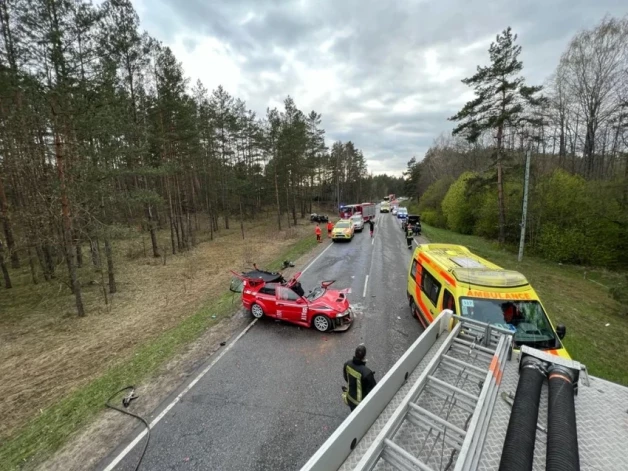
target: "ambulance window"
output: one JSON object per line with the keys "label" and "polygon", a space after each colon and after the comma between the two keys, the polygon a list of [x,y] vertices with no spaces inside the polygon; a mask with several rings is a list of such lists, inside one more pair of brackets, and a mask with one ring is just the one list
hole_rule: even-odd
{"label": "ambulance window", "polygon": [[443,300],[443,304],[442,309],[449,309],[453,311],[453,313],[456,313],[455,299],[451,293],[450,294],[449,290],[445,289],[444,291]]}
{"label": "ambulance window", "polygon": [[422,290],[430,300],[434,306],[437,306],[441,287],[441,285],[430,273],[425,270],[423,270],[421,281],[421,288]]}
{"label": "ambulance window", "polygon": [[417,265],[417,261],[413,259],[411,267],[410,275],[416,282]]}

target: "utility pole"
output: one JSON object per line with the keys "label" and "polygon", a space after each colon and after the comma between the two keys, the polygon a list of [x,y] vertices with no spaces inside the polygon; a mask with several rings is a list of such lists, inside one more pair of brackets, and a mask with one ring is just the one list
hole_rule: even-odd
{"label": "utility pole", "polygon": [[521,229],[519,249],[518,256],[518,261],[521,262],[523,257],[527,216],[528,199],[529,185],[530,163],[531,157],[531,151],[529,146],[526,152],[525,177],[524,182],[523,203],[522,214]]}
{"label": "utility pole", "polygon": [[337,198],[336,211],[339,211],[340,205],[340,152],[338,152],[337,155],[337,160],[336,179],[337,189],[336,193]]}

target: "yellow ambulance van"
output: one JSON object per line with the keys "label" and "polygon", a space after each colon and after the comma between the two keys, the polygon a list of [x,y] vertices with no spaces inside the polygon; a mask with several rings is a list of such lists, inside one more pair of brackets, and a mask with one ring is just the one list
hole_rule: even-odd
{"label": "yellow ambulance van", "polygon": [[451,309],[454,313],[514,331],[515,348],[526,345],[566,358],[570,358],[561,341],[566,331],[564,325],[553,326],[538,296],[528,281],[521,273],[504,269],[474,254],[466,247],[448,244],[422,244],[415,249],[409,269],[407,294],[412,313],[425,328],[444,309]]}

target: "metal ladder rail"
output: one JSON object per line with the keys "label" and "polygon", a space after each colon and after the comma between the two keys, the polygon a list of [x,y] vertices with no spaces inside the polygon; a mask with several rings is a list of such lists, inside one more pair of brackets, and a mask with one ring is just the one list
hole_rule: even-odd
{"label": "metal ladder rail", "polygon": [[[426,455],[427,461],[431,459],[435,448],[440,444],[440,460],[439,469],[442,469],[445,456],[445,446],[452,448],[448,461],[453,462],[454,455],[460,452],[466,435],[466,428],[473,415],[474,410],[470,411],[463,429],[456,426],[450,421],[451,414],[456,407],[460,407],[457,396],[453,395],[446,395],[444,404],[439,409],[437,414],[433,414],[424,408],[422,412],[435,422],[442,424],[443,428],[436,428],[427,421],[428,428],[424,425],[420,428],[427,429],[427,435],[417,455],[422,456],[423,451],[431,437],[433,432],[437,432],[432,444]],[[455,360],[453,365],[445,361],[449,356],[445,353],[436,371],[446,373],[455,377],[454,386],[464,389],[470,379],[481,380],[485,377],[472,369],[485,371],[460,359],[449,357],[451,361]],[[414,403],[410,403],[410,407],[419,407]],[[453,442],[452,438],[459,438]],[[457,436],[452,437],[452,433]]]}
{"label": "metal ladder rail", "polygon": [[[354,471],[362,471],[371,470],[383,454],[390,455],[387,462],[396,461],[395,455],[388,452],[385,440],[387,440],[395,434],[407,416],[410,409],[409,403],[414,401],[421,392],[427,380],[427,376],[433,372],[437,367],[442,356],[446,353],[461,329],[461,325],[459,322],[451,331],[443,343],[438,349],[402,402],[382,429],[355,468]],[[415,469],[430,470],[421,463],[417,464],[413,461],[419,461],[412,456],[409,461],[413,462],[414,467],[409,469]],[[399,469],[408,469],[390,463]],[[407,458],[407,452],[403,452],[403,457]],[[396,445],[389,448],[395,449]]]}
{"label": "metal ladder rail", "polygon": [[477,408],[471,420],[459,458],[454,469],[456,471],[472,471],[476,469],[481,455],[498,392],[505,365],[512,343],[512,336],[508,335],[502,334],[494,357],[487,373],[478,404]]}
{"label": "metal ladder rail", "polygon": [[[494,371],[496,366],[503,366],[503,360],[507,355],[507,349],[504,345],[511,345],[505,338],[501,338],[497,348],[492,358],[488,371],[484,370],[486,379],[480,396],[476,396],[434,377],[433,374],[440,365],[443,359],[448,357],[447,353],[449,349],[458,339],[464,320],[457,323],[395,412],[358,464],[355,470],[370,470],[381,457],[398,469],[403,470],[417,469],[424,470],[431,469],[417,458],[408,453],[391,440],[406,419],[411,423],[421,426],[421,422],[430,422],[426,417],[431,418],[430,428],[442,426],[444,431],[454,432],[455,436],[449,436],[448,441],[453,448],[459,448],[459,440],[464,440],[460,451],[466,455],[469,451],[475,455],[478,445],[477,440],[473,440],[469,433],[440,418],[440,422],[435,420],[414,402],[426,386],[448,393],[458,394],[455,400],[461,400],[469,409],[463,408],[475,416],[481,412],[486,415],[484,404],[477,402],[492,397],[493,382],[489,379],[495,375]],[[463,342],[465,346],[477,349],[486,354],[492,351],[488,348],[474,345],[469,342]],[[477,428],[477,424],[484,425],[484,421],[477,418],[473,429]],[[471,366],[470,370],[479,373],[480,368]],[[489,339],[492,332],[489,327],[486,331]],[[450,364],[457,361],[448,360]],[[417,412],[423,413],[421,418]]]}

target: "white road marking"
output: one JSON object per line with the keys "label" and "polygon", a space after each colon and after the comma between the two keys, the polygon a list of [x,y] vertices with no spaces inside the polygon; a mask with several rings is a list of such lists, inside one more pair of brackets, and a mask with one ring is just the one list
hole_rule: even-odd
{"label": "white road marking", "polygon": [[[248,325],[227,347],[223,349],[217,357],[192,380],[185,389],[174,398],[165,408],[162,412],[149,423],[152,430],[163,418],[183,397],[187,393],[197,384],[224,355],[235,345],[237,341],[249,331],[258,320],[254,318]],[[120,462],[147,434],[147,430],[145,428],[128,446],[124,448],[103,471],[112,471]],[[333,245],[330,244],[313,260],[301,271],[302,275]],[[349,289],[348,294],[352,291]]]}
{"label": "white road marking", "polygon": [[[194,379],[183,391],[176,396],[172,402],[168,404],[162,412],[150,422],[150,428],[153,429],[170,410],[181,400],[183,396],[193,388],[203,376],[207,374],[212,367],[235,345],[237,341],[251,329],[258,319],[254,319],[234,340],[234,341],[221,351],[219,355],[205,368]],[[111,463],[106,467],[104,471],[112,471],[119,463],[142,439],[147,433],[145,428]]]}
{"label": "white road marking", "polygon": [[333,246],[333,242],[332,242],[311,262],[307,266],[305,269],[303,269],[301,273],[303,274],[320,258],[327,250]]}
{"label": "white road marking", "polygon": [[374,245],[375,239],[376,238],[372,238],[372,245]]}
{"label": "white road marking", "polygon": [[368,285],[369,276],[367,273],[364,286],[363,295],[363,299],[366,295],[366,293]]}

